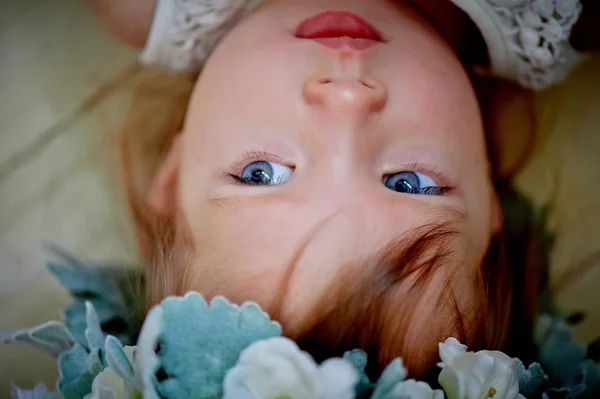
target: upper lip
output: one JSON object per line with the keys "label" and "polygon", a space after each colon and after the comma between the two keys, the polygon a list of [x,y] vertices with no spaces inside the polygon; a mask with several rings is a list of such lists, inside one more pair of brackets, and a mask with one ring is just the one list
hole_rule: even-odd
{"label": "upper lip", "polygon": [[345,37],[356,39],[365,39],[379,42],[383,42],[383,38],[379,31],[362,18],[355,14],[344,11],[328,11],[316,15],[301,22],[296,29],[296,38],[315,39]]}

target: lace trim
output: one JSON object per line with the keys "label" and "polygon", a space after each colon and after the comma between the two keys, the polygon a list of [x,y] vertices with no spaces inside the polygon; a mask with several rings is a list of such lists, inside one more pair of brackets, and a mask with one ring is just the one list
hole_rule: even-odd
{"label": "lace trim", "polygon": [[[187,71],[198,72],[223,36],[245,17],[261,4],[263,0],[159,0],[151,35],[148,46],[141,55],[142,62],[155,65],[164,66],[177,71]],[[158,47],[152,47],[151,41],[157,41]],[[158,32],[154,31],[156,26]]]}
{"label": "lace trim", "polygon": [[508,78],[517,79],[519,83],[527,88],[542,89],[560,81],[580,58],[578,54],[570,45],[568,40],[573,26],[580,16],[582,6],[579,0],[487,0],[497,15],[501,30],[506,41],[507,54],[512,60],[505,60],[509,63],[507,72],[514,76],[505,76]]}
{"label": "lace trim", "polygon": [[[452,0],[467,12],[479,27],[487,43],[492,63],[490,72],[494,75],[518,82],[526,88],[541,89],[561,81],[569,70],[580,58],[568,42],[571,29],[579,17],[582,7],[579,0]],[[263,0],[160,0],[148,45],[141,56],[142,62],[165,67],[178,71],[198,72],[219,41],[233,27],[263,2]]]}

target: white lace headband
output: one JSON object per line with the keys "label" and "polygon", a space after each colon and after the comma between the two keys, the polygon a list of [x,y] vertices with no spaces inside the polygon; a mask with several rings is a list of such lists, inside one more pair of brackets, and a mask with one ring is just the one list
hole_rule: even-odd
{"label": "white lace headband", "polygon": [[[570,33],[581,12],[582,7],[579,0],[451,0],[466,12],[479,28],[487,45],[490,58],[490,68],[485,72],[504,79],[517,82],[529,89],[542,89],[559,82],[581,57],[569,44]],[[198,72],[221,38],[244,17],[261,4],[263,0],[159,0],[147,46],[139,57],[144,64],[164,67],[177,71]]]}
{"label": "white lace headband", "polygon": [[490,58],[490,73],[495,76],[520,83],[524,87],[534,89],[542,89],[561,81],[581,57],[569,43],[570,33],[581,12],[582,7],[579,0],[451,0],[467,13],[479,28],[487,45]]}

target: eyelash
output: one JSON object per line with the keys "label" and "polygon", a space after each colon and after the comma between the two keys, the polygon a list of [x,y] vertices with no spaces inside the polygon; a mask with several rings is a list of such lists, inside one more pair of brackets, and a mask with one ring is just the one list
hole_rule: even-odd
{"label": "eyelash", "polygon": [[[427,164],[423,164],[416,161],[408,163],[402,167],[402,170],[414,170],[429,175],[441,185],[437,187],[424,187],[413,192],[408,194],[411,194],[442,196],[453,190],[455,186],[449,183],[447,177],[437,168]],[[283,159],[265,150],[258,151],[254,150],[244,153],[234,164],[232,169],[240,172],[232,173],[226,173],[224,176],[234,183],[250,186],[259,185],[251,182],[247,179],[240,177],[239,174],[249,164],[256,161],[260,161],[277,162],[283,164],[288,164]]]}
{"label": "eyelash", "polygon": [[227,177],[235,183],[250,186],[259,186],[262,184],[252,182],[251,180],[243,178],[235,174],[229,173],[227,173]]}
{"label": "eyelash", "polygon": [[451,190],[451,188],[446,186],[439,186],[437,187],[425,187],[418,189],[412,191],[404,194],[416,195],[415,194],[423,195],[442,196],[444,195]]}
{"label": "eyelash", "polygon": [[260,151],[250,151],[246,152],[236,161],[232,167],[232,169],[239,172],[233,173],[229,172],[225,174],[225,177],[234,183],[249,186],[258,186],[261,184],[254,183],[249,180],[239,176],[245,167],[254,162],[260,161],[275,162],[284,165],[289,164],[281,158],[265,150]]}

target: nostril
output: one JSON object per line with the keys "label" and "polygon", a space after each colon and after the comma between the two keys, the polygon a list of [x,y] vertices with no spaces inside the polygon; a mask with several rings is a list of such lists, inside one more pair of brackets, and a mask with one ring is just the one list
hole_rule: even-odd
{"label": "nostril", "polygon": [[369,82],[364,80],[360,80],[360,83],[364,86],[370,89],[375,89],[375,86]]}

